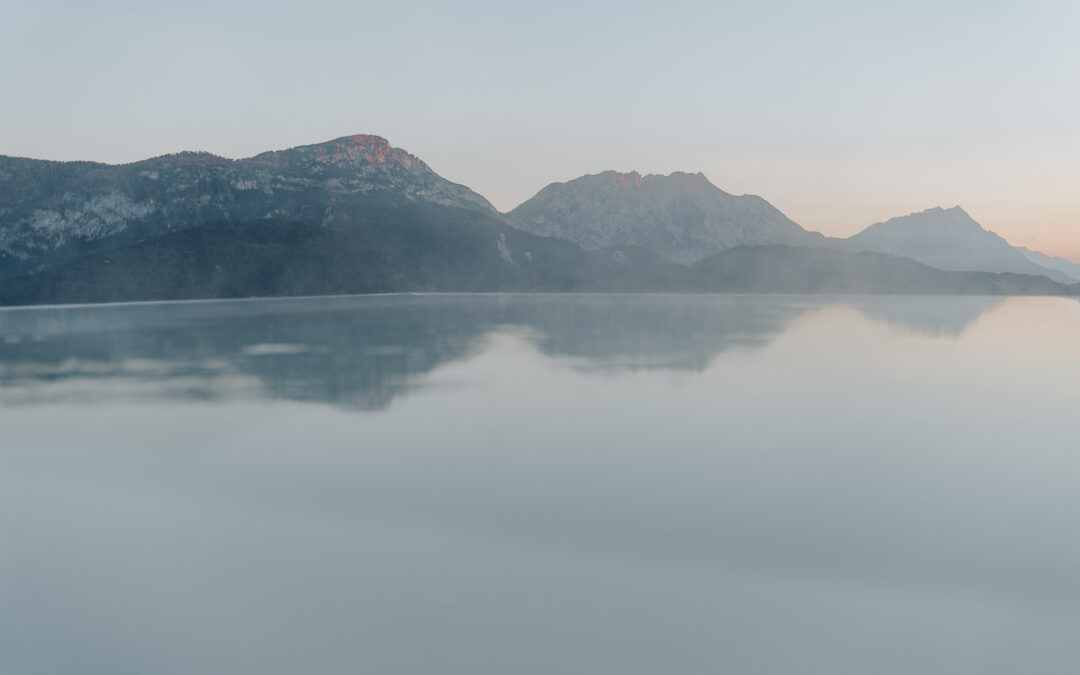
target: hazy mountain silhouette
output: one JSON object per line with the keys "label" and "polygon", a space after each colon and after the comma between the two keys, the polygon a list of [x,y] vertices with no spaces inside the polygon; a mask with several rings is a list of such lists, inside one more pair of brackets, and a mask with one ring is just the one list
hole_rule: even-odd
{"label": "hazy mountain silhouette", "polygon": [[1012,246],[1000,236],[984,228],[958,206],[950,209],[935,208],[875,224],[841,243],[846,250],[884,252],[913,259],[935,268],[958,271],[976,271],[1042,275],[1062,283],[1071,284],[1080,280],[1058,270],[1036,263],[1021,250]]}
{"label": "hazy mountain silhouette", "polygon": [[1058,257],[1053,257],[1030,249],[1025,247],[1014,247],[1032,262],[1044,268],[1056,271],[1063,275],[1065,279],[1070,279],[1074,282],[1080,282],[1080,264],[1075,263],[1066,259]]}

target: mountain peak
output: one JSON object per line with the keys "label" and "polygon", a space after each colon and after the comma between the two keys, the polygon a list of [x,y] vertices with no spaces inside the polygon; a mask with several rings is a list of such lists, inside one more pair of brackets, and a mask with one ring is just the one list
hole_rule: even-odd
{"label": "mountain peak", "polygon": [[971,216],[958,205],[947,208],[943,206],[935,206],[924,211],[918,211],[907,215],[912,216],[930,215],[930,214],[951,216],[967,218],[971,219]]}
{"label": "mountain peak", "polygon": [[980,232],[988,232],[963,209],[959,206],[948,208],[937,206],[903,216],[895,217],[883,222],[876,223],[867,228],[867,231],[928,231],[943,232],[951,230],[969,231],[973,233]]}
{"label": "mountain peak", "polygon": [[663,179],[673,183],[679,187],[683,192],[688,194],[696,192],[701,189],[710,189],[719,192],[724,192],[710,182],[706,176],[701,172],[692,173],[680,171],[675,171],[666,176],[657,175],[648,177]]}
{"label": "mountain peak", "polygon": [[354,143],[378,146],[391,147],[389,141],[385,138],[377,135],[369,134],[352,134],[333,140],[338,141],[346,141]]}
{"label": "mountain peak", "polygon": [[330,146],[337,146],[360,147],[394,149],[386,138],[377,135],[367,134],[353,134],[335,138],[327,141],[297,146],[287,150],[301,150],[309,148],[316,148]]}
{"label": "mountain peak", "polygon": [[959,206],[948,208],[936,207],[872,225],[849,239],[846,245],[850,250],[879,252],[911,258],[929,266],[945,270],[962,271],[1004,272],[1045,276],[1061,281],[1067,279],[1067,275],[1041,266],[1010,245],[1004,238],[984,228]]}
{"label": "mountain peak", "polygon": [[410,172],[430,170],[425,163],[403,149],[393,147],[388,140],[380,136],[365,134],[355,134],[320,143],[295,147],[287,150],[265,153],[251,159],[264,161],[288,155],[299,156],[316,165],[341,168],[354,168],[368,172],[398,169]]}
{"label": "mountain peak", "polygon": [[[640,173],[635,170],[628,172],[620,172],[612,170],[608,170],[597,175],[606,182],[610,182],[613,186],[628,189],[640,189],[643,177]],[[581,178],[588,178],[587,175]]]}
{"label": "mountain peak", "polygon": [[948,208],[937,206],[920,211],[911,213],[906,216],[890,219],[890,222],[909,219],[917,219],[929,217],[946,216],[955,219],[974,220],[961,206],[958,205]]}
{"label": "mountain peak", "polygon": [[557,195],[566,188],[584,186],[601,189],[613,189],[617,191],[638,191],[651,189],[671,189],[688,194],[707,188],[720,193],[727,194],[712,184],[702,172],[675,171],[668,174],[642,174],[635,170],[624,172],[613,170],[606,170],[596,174],[587,174],[563,183],[554,183],[549,186]]}
{"label": "mountain peak", "polygon": [[751,196],[733,196],[714,186],[703,174],[678,171],[666,175],[629,172],[605,171],[580,177],[564,183],[553,183],[508,214],[515,226],[530,233],[567,239],[587,249],[602,249],[614,246],[640,246],[651,250],[672,261],[689,263],[738,245],[767,244],[818,244],[822,237],[807,232],[762,199]]}

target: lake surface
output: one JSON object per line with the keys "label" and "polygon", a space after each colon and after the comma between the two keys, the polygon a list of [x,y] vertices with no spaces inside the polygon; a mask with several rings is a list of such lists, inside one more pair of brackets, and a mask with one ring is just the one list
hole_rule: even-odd
{"label": "lake surface", "polygon": [[0,674],[384,673],[495,674],[610,673],[957,674],[1076,673],[1080,661],[1080,302],[1057,298],[835,298],[728,296],[442,296],[438,294],[0,310]]}

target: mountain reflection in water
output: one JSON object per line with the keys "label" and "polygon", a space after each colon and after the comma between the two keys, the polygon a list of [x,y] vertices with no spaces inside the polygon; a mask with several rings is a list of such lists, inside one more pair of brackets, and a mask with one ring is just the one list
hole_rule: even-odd
{"label": "mountain reflection in water", "polygon": [[0,673],[107,673],[114,675],[217,673],[382,673],[423,674],[680,673],[1012,675],[1016,673],[1072,673],[1080,659],[1080,470],[1076,439],[1080,437],[1080,303],[1062,298],[441,295],[325,298],[2,310],[0,322]]}
{"label": "mountain reflection in water", "polygon": [[544,354],[582,369],[610,370],[656,368],[701,371],[721,352],[734,348],[753,349],[767,344],[803,317],[833,305],[851,306],[868,318],[932,336],[956,336],[1002,299],[973,297],[859,297],[830,299],[790,296],[636,295],[399,295],[28,308],[0,311],[0,403],[34,403],[49,400],[98,400],[153,397],[203,399],[255,397],[326,403],[361,409],[381,409],[399,396],[425,384],[423,375],[446,363],[479,353],[493,334],[512,330]]}

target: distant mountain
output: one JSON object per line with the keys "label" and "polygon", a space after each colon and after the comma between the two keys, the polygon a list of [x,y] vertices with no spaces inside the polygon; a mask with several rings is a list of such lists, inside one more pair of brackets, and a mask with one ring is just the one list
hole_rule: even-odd
{"label": "distant mountain", "polygon": [[1076,283],[1072,276],[1038,264],[998,235],[985,229],[958,206],[950,209],[934,208],[872,225],[860,233],[838,243],[841,247],[851,251],[874,251],[907,257],[942,270],[991,272],[1042,275],[1062,283]]}
{"label": "distant mountain", "polygon": [[674,262],[691,263],[711,254],[742,245],[776,244],[799,245],[823,245],[824,236],[806,231],[759,196],[732,196],[710,183],[703,174],[675,173],[666,176],[608,171],[600,174],[583,176],[565,183],[552,183],[508,214],[512,224],[528,232],[565,239],[588,249],[599,249],[622,245],[642,246]]}
{"label": "distant mountain", "polygon": [[1075,282],[1080,282],[1080,265],[1064,258],[1056,257],[1052,257],[1025,247],[1016,247],[1028,260],[1044,268],[1056,271]]}
{"label": "distant mountain", "polygon": [[217,221],[248,221],[271,218],[324,225],[344,225],[376,209],[397,205],[427,204],[462,209],[494,217],[497,211],[483,197],[434,173],[423,161],[376,136],[358,135],[282,151],[268,152],[246,159],[232,160],[205,153],[179,153],[124,165],[108,165],[85,162],[53,162],[0,156],[0,279],[19,275],[98,251],[148,239],[163,233]]}

